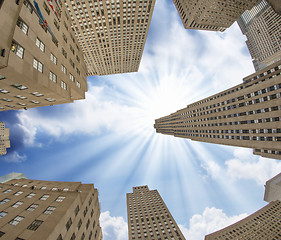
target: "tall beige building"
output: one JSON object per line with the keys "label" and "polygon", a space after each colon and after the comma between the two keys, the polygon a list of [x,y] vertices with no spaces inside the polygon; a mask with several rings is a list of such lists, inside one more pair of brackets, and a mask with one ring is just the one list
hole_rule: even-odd
{"label": "tall beige building", "polygon": [[183,23],[184,27],[187,29],[195,29],[217,31],[224,31],[234,23],[241,15],[245,10],[250,9],[259,1],[257,0],[233,0],[217,1],[195,0],[173,0],[176,7]]}
{"label": "tall beige building", "polygon": [[209,97],[188,105],[187,107],[169,115],[155,120],[155,128],[158,133],[173,135],[176,137],[187,138],[192,140],[220,144],[236,146],[249,148],[253,148],[255,154],[270,158],[281,159],[281,87],[281,61],[279,61],[255,73],[244,78],[242,83],[224,91]]}
{"label": "tall beige building", "polygon": [[5,155],[7,152],[6,148],[10,148],[9,132],[9,128],[5,128],[5,124],[4,122],[0,122],[0,155]]}
{"label": "tall beige building", "polygon": [[156,0],[116,0],[112,1],[98,0],[86,0],[76,1],[66,0],[65,3],[69,12],[72,23],[72,27],[84,53],[84,58],[88,71],[88,75],[103,75],[120,73],[137,72],[139,67],[154,7]]}
{"label": "tall beige building", "polygon": [[68,239],[72,240],[77,239],[92,239],[102,240],[102,231],[99,223],[100,209],[98,199],[98,192],[93,184],[82,184],[79,182],[57,182],[22,179],[15,179],[4,183],[0,183],[0,236],[1,240],[9,240],[13,239],[22,240],[36,240],[40,239],[57,240]]}
{"label": "tall beige building", "polygon": [[281,173],[279,173],[279,174],[270,179],[271,180],[266,181],[265,187],[264,200],[268,202],[274,201],[276,200],[280,200],[281,202]]}
{"label": "tall beige building", "polygon": [[45,106],[72,102],[79,99],[84,99],[87,89],[86,72],[86,66],[83,60],[83,53],[79,46],[71,27],[71,22],[69,14],[61,0],[51,1],[38,0],[34,1],[25,0],[1,1],[0,8],[0,110],[21,109],[26,109],[41,106]]}
{"label": "tall beige building", "polygon": [[141,186],[137,187],[133,187],[133,193],[127,193],[127,210],[128,224],[129,240],[143,240],[147,239],[152,240],[162,239],[177,240],[185,240],[185,237],[184,237],[176,223],[168,209],[157,190],[149,190],[148,186]]}
{"label": "tall beige building", "polygon": [[205,240],[221,240],[232,239],[247,240],[252,239],[250,240],[271,239],[281,239],[281,220],[280,216],[281,212],[281,203],[279,200],[272,202],[256,212],[242,220],[238,222],[223,229],[213,233],[205,236]]}
{"label": "tall beige building", "polygon": [[247,38],[246,43],[252,58],[254,66],[257,71],[281,59],[281,16],[275,12],[273,8],[264,0],[260,0],[257,5],[250,10],[245,11],[242,15],[237,21],[240,27],[242,32]]}

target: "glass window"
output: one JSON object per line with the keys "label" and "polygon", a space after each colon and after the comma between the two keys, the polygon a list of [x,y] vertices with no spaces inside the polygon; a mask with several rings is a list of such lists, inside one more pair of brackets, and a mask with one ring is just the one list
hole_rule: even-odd
{"label": "glass window", "polygon": [[14,41],[12,41],[11,50],[13,52],[19,57],[22,59],[23,59],[24,53],[24,48],[20,45]]}
{"label": "glass window", "polygon": [[48,199],[50,195],[46,194],[44,195],[39,199],[44,201]]}
{"label": "glass window", "polygon": [[27,35],[29,27],[28,26],[20,17],[17,22],[17,26]]}
{"label": "glass window", "polygon": [[47,207],[47,208],[44,212],[44,214],[49,214],[49,215],[53,213],[53,211],[57,208],[53,206],[51,206]]}
{"label": "glass window", "polygon": [[[2,218],[8,214],[9,213],[3,211],[1,212],[0,213],[0,218]],[[1,235],[0,234],[0,236],[1,236]]]}
{"label": "glass window", "polygon": [[26,210],[30,211],[34,211],[38,206],[38,204],[33,204],[29,206]]}
{"label": "glass window", "polygon": [[43,222],[44,221],[38,220],[34,220],[28,227],[27,229],[34,231],[36,231],[38,228]]}
{"label": "glass window", "polygon": [[45,44],[38,38],[36,38],[36,45],[43,53],[45,50]]}
{"label": "glass window", "polygon": [[27,198],[31,198],[37,194],[34,193],[30,193],[30,194],[25,197]]}
{"label": "glass window", "polygon": [[20,216],[16,216],[14,219],[9,222],[9,224],[14,225],[14,226],[18,224],[18,223],[24,219],[24,217]]}
{"label": "glass window", "polygon": [[33,65],[33,67],[39,71],[39,72],[43,73],[43,64],[41,62],[34,58]]}
{"label": "glass window", "polygon": [[17,208],[23,204],[23,202],[21,201],[16,202],[14,205],[12,205],[13,208]]}

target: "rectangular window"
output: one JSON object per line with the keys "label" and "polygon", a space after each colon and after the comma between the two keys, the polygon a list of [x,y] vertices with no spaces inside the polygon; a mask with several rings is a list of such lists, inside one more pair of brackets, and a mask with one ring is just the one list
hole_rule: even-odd
{"label": "rectangular window", "polygon": [[9,222],[9,224],[14,225],[14,226],[18,224],[18,223],[24,219],[24,217],[20,216],[16,216],[14,219]]}
{"label": "rectangular window", "polygon": [[55,18],[54,20],[54,24],[58,31],[59,31],[60,27],[57,21],[56,20]]}
{"label": "rectangular window", "polygon": [[61,69],[64,74],[68,73],[67,72],[67,70],[65,66],[63,65],[61,65]]}
{"label": "rectangular window", "polygon": [[72,224],[72,219],[70,217],[68,221],[66,224],[66,229],[69,230],[69,229]]}
{"label": "rectangular window", "polygon": [[57,187],[54,187],[50,190],[55,191],[59,190],[58,189]]}
{"label": "rectangular window", "polygon": [[38,220],[34,220],[28,227],[27,229],[34,231],[36,231],[38,228],[43,222],[44,221]]}
{"label": "rectangular window", "polygon": [[4,193],[8,193],[12,191],[12,189],[8,189],[3,192]]}
{"label": "rectangular window", "polygon": [[70,239],[70,240],[74,240],[76,238],[75,233],[73,233]]}
{"label": "rectangular window", "polygon": [[10,201],[10,199],[7,198],[3,199],[1,202],[0,200],[0,204],[5,204],[5,203]]}
{"label": "rectangular window", "polygon": [[31,198],[37,194],[34,193],[30,193],[30,194],[25,197],[27,198]]}
{"label": "rectangular window", "polygon": [[50,10],[48,6],[47,6],[45,2],[43,4],[43,8],[44,8],[48,15],[50,15]]}
{"label": "rectangular window", "polygon": [[26,210],[30,211],[34,211],[38,206],[38,204],[33,204],[29,206]]}
{"label": "rectangular window", "polygon": [[17,192],[13,195],[17,196],[21,195],[23,192],[24,191],[19,191]]}
{"label": "rectangular window", "polygon": [[31,14],[33,12],[33,8],[31,4],[28,0],[24,0],[23,4],[25,5],[30,12]]}
{"label": "rectangular window", "polygon": [[56,83],[57,81],[57,77],[54,73],[50,71],[49,78],[50,80]]}
{"label": "rectangular window", "polygon": [[82,220],[80,219],[78,223],[78,230],[79,230],[82,224]]}
{"label": "rectangular window", "polygon": [[62,202],[65,198],[65,196],[59,196],[56,200],[56,202]]}
{"label": "rectangular window", "polygon": [[0,211],[0,219],[7,215],[7,212],[2,211],[1,213]]}
{"label": "rectangular window", "polygon": [[79,211],[79,206],[78,204],[75,210],[75,215],[76,217]]}
{"label": "rectangular window", "polygon": [[16,202],[14,205],[12,205],[13,208],[17,208],[23,204],[23,202],[21,201]]}
{"label": "rectangular window", "polygon": [[57,65],[57,57],[51,53],[50,58],[50,59],[53,63]]}
{"label": "rectangular window", "polygon": [[67,90],[67,84],[63,81],[61,81],[61,88],[64,88],[62,89]]}
{"label": "rectangular window", "polygon": [[72,82],[75,82],[75,77],[71,74],[69,74],[69,77]]}
{"label": "rectangular window", "polygon": [[24,53],[24,48],[20,45],[14,41],[12,41],[11,50],[13,52],[19,57],[22,59],[23,59]]}
{"label": "rectangular window", "polygon": [[36,38],[36,45],[43,53],[45,50],[45,44],[38,38]]}
{"label": "rectangular window", "polygon": [[67,43],[67,38],[65,34],[63,32],[63,38],[66,43]]}
{"label": "rectangular window", "polygon": [[48,214],[49,215],[53,213],[53,211],[57,208],[53,206],[51,206],[47,207],[47,208],[44,212],[44,214]]}
{"label": "rectangular window", "polygon": [[34,58],[33,65],[33,67],[39,71],[39,72],[43,73],[43,64],[41,62]]}
{"label": "rectangular window", "polygon": [[62,53],[65,58],[67,58],[67,53],[64,49],[63,47],[62,49]]}
{"label": "rectangular window", "polygon": [[39,199],[44,201],[48,199],[50,195],[46,194],[44,195]]}
{"label": "rectangular window", "polygon": [[17,26],[27,35],[29,27],[28,26],[20,17],[17,22]]}

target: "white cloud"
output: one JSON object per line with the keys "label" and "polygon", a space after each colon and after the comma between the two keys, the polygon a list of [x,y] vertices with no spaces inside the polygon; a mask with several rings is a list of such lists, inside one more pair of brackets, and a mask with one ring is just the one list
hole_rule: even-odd
{"label": "white cloud", "polygon": [[13,151],[15,152],[9,153],[2,158],[4,161],[12,163],[20,163],[26,160],[26,155],[20,155],[17,151]]}
{"label": "white cloud", "polygon": [[128,238],[128,233],[127,228],[128,230],[127,224],[124,220],[123,217],[116,217],[110,216],[110,212],[108,211],[104,212],[102,212],[100,216],[100,222],[102,229],[103,235],[103,239],[106,240],[127,240]]}
{"label": "white cloud", "polygon": [[247,179],[251,179],[255,181],[260,185],[264,185],[266,181],[281,172],[281,162],[277,160],[265,158],[258,156],[253,155],[251,149],[241,148],[234,150],[234,159],[229,160],[225,162],[226,168],[226,173],[232,180]]}
{"label": "white cloud", "polygon": [[199,214],[193,215],[189,222],[189,229],[182,225],[179,225],[180,228],[187,240],[199,240],[204,239],[205,235],[209,234],[221,229],[234,223],[248,216],[246,215],[248,214],[244,213],[236,216],[230,216],[230,217],[225,214],[222,209],[218,209],[214,207],[208,208],[210,207],[206,207],[202,215]]}

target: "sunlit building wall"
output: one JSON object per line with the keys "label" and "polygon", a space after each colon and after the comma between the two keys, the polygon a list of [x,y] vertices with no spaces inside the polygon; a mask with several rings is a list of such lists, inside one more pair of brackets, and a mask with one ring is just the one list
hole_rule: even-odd
{"label": "sunlit building wall", "polygon": [[247,38],[246,44],[247,44],[250,53],[253,60],[253,63],[256,70],[257,71],[281,59],[281,15],[277,14],[269,4],[265,0],[261,0],[257,5],[250,10],[245,11],[242,15],[237,21],[240,27],[242,32]]}
{"label": "sunlit building wall", "polygon": [[223,31],[232,25],[241,15],[246,9],[250,10],[259,0],[238,0],[216,1],[192,0],[173,0],[185,28],[188,29],[210,30],[213,31]]}
{"label": "sunlit building wall", "polygon": [[281,220],[280,216],[281,212],[281,202],[277,200],[277,201],[272,202],[256,212],[242,220],[238,222],[223,229],[213,233],[205,236],[205,240],[233,239],[239,239],[243,240],[254,239],[281,239]]}
{"label": "sunlit building wall", "polygon": [[15,179],[4,183],[0,183],[0,236],[1,240],[9,240],[14,239],[23,240],[36,240],[40,239],[57,240],[68,239],[72,240],[77,239],[89,239],[102,240],[102,231],[99,223],[100,209],[98,199],[98,192],[93,184],[82,184],[79,182],[58,182],[22,179]]}
{"label": "sunlit building wall", "polygon": [[88,71],[88,75],[104,75],[120,73],[137,72],[139,67],[146,40],[151,19],[155,3],[155,0],[121,0],[107,1],[99,0],[95,1],[91,0],[86,0],[76,1],[66,0],[65,3],[69,12],[72,22],[72,27],[83,51],[85,61]]}
{"label": "sunlit building wall", "polygon": [[140,239],[154,239],[185,240],[185,237],[184,237],[176,223],[168,209],[157,190],[149,190],[148,186],[140,186],[136,187],[133,187],[133,193],[127,193],[127,209],[129,240]]}
{"label": "sunlit building wall", "polygon": [[5,155],[7,152],[6,148],[10,148],[9,132],[9,128],[5,128],[5,124],[4,122],[0,122],[0,155]]}
{"label": "sunlit building wall", "polygon": [[244,78],[242,83],[224,91],[209,97],[188,105],[187,107],[169,115],[155,120],[155,128],[158,133],[173,135],[177,137],[186,138],[197,141],[228,145],[249,148],[253,148],[255,154],[270,158],[281,159],[281,87],[281,60],[269,66]]}
{"label": "sunlit building wall", "polygon": [[266,182],[265,186],[265,190],[264,199],[265,201],[269,202],[277,200],[281,200],[281,173],[279,173],[279,174],[275,176]]}
{"label": "sunlit building wall", "polygon": [[12,0],[1,1],[0,8],[0,110],[25,109],[42,106],[46,106],[65,103],[69,103],[79,99],[84,99],[87,90],[86,71],[86,66],[83,60],[83,53],[71,29],[71,21],[66,8],[61,0],[53,1],[35,0],[37,1],[22,0],[18,1]]}

